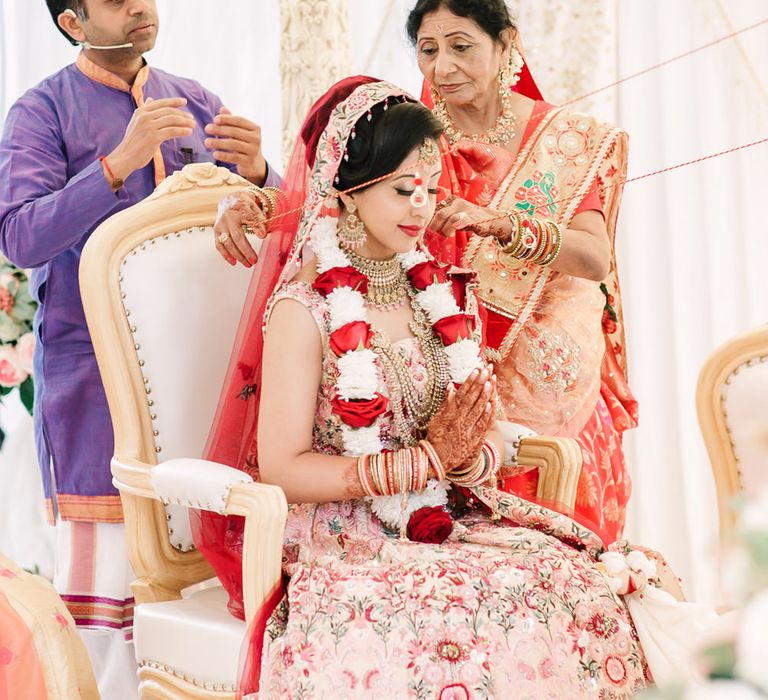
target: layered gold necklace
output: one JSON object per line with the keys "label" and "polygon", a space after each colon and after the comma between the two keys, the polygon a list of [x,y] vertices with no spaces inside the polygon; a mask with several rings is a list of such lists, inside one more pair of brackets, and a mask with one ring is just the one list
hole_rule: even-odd
{"label": "layered gold necklace", "polygon": [[386,310],[397,308],[404,305],[408,298],[409,284],[406,271],[396,256],[388,260],[372,260],[359,255],[347,247],[343,247],[344,252],[354,268],[368,278],[368,290],[365,296],[366,301],[375,308]]}
{"label": "layered gold necklace", "polygon": [[382,331],[376,331],[371,347],[380,360],[392,398],[390,404],[399,436],[405,445],[415,445],[424,435],[427,424],[442,403],[449,376],[443,345],[432,329],[424,312],[414,300],[415,293],[408,279],[406,270],[396,256],[388,260],[372,260],[359,255],[345,246],[341,246],[353,267],[368,278],[368,291],[365,296],[366,302],[377,309],[386,311],[398,308],[410,301],[415,318],[409,325],[419,345],[426,364],[427,380],[423,400],[419,397],[410,368]]}
{"label": "layered gold necklace", "polygon": [[508,90],[501,96],[502,110],[494,125],[486,133],[469,135],[458,128],[449,114],[445,100],[433,90],[432,94],[434,103],[434,114],[444,126],[444,134],[450,145],[454,145],[458,141],[464,139],[480,143],[486,143],[490,145],[502,147],[514,140],[516,134],[517,120],[512,109],[512,100]]}
{"label": "layered gold necklace", "polygon": [[403,445],[412,446],[425,437],[427,426],[443,401],[449,378],[449,370],[442,343],[432,329],[423,310],[411,299],[411,304],[414,314],[414,318],[409,327],[418,341],[426,367],[427,381],[423,397],[420,398],[414,382],[412,370],[401,355],[393,346],[383,331],[375,331],[371,348],[379,357],[391,395],[390,405],[397,431]]}

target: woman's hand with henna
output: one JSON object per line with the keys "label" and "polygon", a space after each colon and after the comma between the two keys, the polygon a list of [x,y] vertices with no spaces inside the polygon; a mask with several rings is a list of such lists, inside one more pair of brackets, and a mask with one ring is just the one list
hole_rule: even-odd
{"label": "woman's hand with henna", "polygon": [[260,240],[251,242],[246,236],[246,227],[261,239],[266,235],[265,217],[253,192],[245,189],[237,194],[228,196],[220,202],[214,227],[215,243],[217,251],[233,266],[237,261],[250,268],[257,260],[257,251],[260,247]]}
{"label": "woman's hand with henna", "polygon": [[502,241],[508,240],[512,233],[512,225],[508,217],[497,211],[481,207],[458,197],[449,196],[441,201],[430,224],[429,228],[447,237],[453,236],[457,230],[466,230],[481,236],[493,236]]}
{"label": "woman's hand with henna", "polygon": [[496,396],[496,381],[490,370],[488,368],[481,370],[475,370],[457,390],[449,391],[442,405],[432,419],[427,429],[427,440],[431,443],[447,473],[467,465],[477,459],[481,451],[482,445],[495,420]]}

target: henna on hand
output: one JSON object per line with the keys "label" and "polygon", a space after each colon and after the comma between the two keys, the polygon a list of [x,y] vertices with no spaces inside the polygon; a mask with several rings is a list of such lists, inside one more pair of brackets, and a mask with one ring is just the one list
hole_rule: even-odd
{"label": "henna on hand", "polygon": [[465,227],[466,230],[483,237],[493,237],[497,239],[502,243],[509,242],[512,236],[512,224],[509,218],[502,212],[486,209],[487,218],[492,220],[473,224]]}
{"label": "henna on hand", "polygon": [[360,481],[358,469],[358,462],[355,458],[348,466],[343,469],[342,477],[344,482],[344,496],[343,500],[353,500],[362,498],[366,495]]}
{"label": "henna on hand", "polygon": [[427,429],[427,439],[432,445],[448,473],[468,465],[479,456],[483,443],[495,420],[495,381],[488,370],[477,371],[457,390],[447,396],[443,404],[432,419]]}

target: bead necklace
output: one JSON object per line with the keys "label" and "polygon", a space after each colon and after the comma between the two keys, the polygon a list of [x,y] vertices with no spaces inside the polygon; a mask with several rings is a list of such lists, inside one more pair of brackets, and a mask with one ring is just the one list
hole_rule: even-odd
{"label": "bead necklace", "polygon": [[448,112],[445,100],[433,91],[434,109],[435,114],[444,127],[444,134],[450,145],[453,145],[460,140],[465,139],[476,142],[502,147],[514,140],[516,134],[517,120],[512,109],[512,101],[509,91],[501,96],[502,110],[494,125],[486,132],[481,134],[467,135],[458,128]]}

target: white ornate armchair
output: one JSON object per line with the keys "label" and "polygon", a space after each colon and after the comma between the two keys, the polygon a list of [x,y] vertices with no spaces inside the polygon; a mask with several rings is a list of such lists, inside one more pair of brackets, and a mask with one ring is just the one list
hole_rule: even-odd
{"label": "white ornate armchair", "polygon": [[245,473],[199,459],[213,418],[250,277],[250,270],[230,267],[214,250],[211,227],[220,198],[248,183],[222,168],[200,163],[168,178],[149,199],[109,219],[94,234],[83,252],[80,277],[85,310],[109,404],[115,435],[115,453],[112,462],[113,479],[122,496],[129,553],[136,578],[135,644],[142,698],[234,698],[241,642],[247,626],[227,613],[227,597],[221,586],[207,586],[186,597],[181,591],[214,576],[210,566],[193,547],[187,509],[193,507],[246,516],[243,568],[247,620],[281,577],[281,548],[287,504],[280,488],[253,483]]}
{"label": "white ornate armchair", "polygon": [[717,348],[708,359],[700,372],[697,390],[697,407],[699,422],[714,473],[718,502],[721,537],[727,536],[735,524],[734,499],[743,492],[753,494],[768,483],[768,325],[737,336]]}
{"label": "white ornate armchair", "polygon": [[[215,251],[211,229],[220,198],[248,183],[228,171],[209,164],[195,164],[168,178],[149,199],[107,220],[93,235],[84,250],[79,274],[86,315],[109,404],[115,435],[115,453],[112,462],[113,479],[122,496],[129,555],[136,577],[135,643],[142,698],[235,698],[239,652],[249,620],[281,575],[281,548],[287,505],[280,488],[254,483],[242,472],[199,459],[213,418],[250,276],[249,269],[228,266]],[[192,544],[187,512],[190,507],[246,516],[243,570],[246,623],[233,618],[226,609],[227,597],[220,585],[205,584],[190,595],[183,590],[212,578],[213,572]],[[573,506],[581,463],[579,448],[573,440],[538,437],[522,439],[517,461],[541,469],[540,494]]]}

